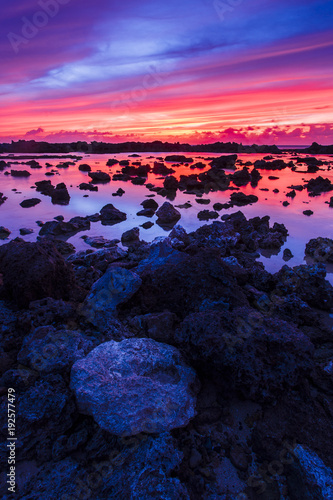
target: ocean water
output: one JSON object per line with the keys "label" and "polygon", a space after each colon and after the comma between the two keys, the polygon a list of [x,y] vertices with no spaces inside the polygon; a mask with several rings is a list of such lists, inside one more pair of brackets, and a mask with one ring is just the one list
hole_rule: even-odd
{"label": "ocean water", "polygon": [[[120,238],[123,232],[149,221],[155,222],[154,226],[148,230],[140,228],[140,238],[149,242],[159,236],[167,236],[168,232],[155,224],[156,216],[148,218],[135,215],[142,209],[140,203],[153,193],[144,186],[135,186],[131,182],[113,181],[106,184],[98,184],[98,192],[81,191],[78,187],[80,183],[90,181],[88,174],[78,170],[79,164],[88,163],[94,171],[101,170],[113,174],[122,168],[118,165],[107,167],[106,163],[109,158],[126,159],[152,164],[158,157],[162,158],[172,153],[142,153],[139,158],[131,158],[128,154],[108,155],[86,155],[82,153],[81,158],[68,168],[55,167],[63,160],[51,158],[38,160],[41,155],[32,155],[42,165],[42,169],[33,169],[24,163],[29,160],[17,160],[18,155],[13,155],[12,162],[18,162],[0,173],[0,191],[9,198],[0,208],[0,226],[6,226],[11,232],[10,238],[0,241],[3,244],[20,235],[19,228],[32,228],[34,233],[22,237],[27,241],[36,241],[40,228],[35,221],[50,221],[56,216],[62,215],[66,221],[75,216],[86,216],[99,212],[104,205],[111,203],[117,208],[127,214],[127,220],[112,226],[103,226],[100,222],[92,223],[90,231],[81,232],[67,239],[79,250],[90,248],[82,239],[82,235],[103,236],[109,239]],[[284,248],[289,248],[295,256],[287,262],[290,267],[312,261],[304,256],[305,245],[311,238],[322,237],[333,238],[333,209],[327,204],[333,192],[322,194],[316,197],[309,197],[307,190],[297,191],[294,199],[286,197],[290,184],[299,185],[312,178],[320,175],[329,178],[333,183],[333,169],[329,171],[325,164],[317,174],[306,173],[306,166],[298,164],[295,172],[289,168],[279,171],[259,170],[263,177],[255,188],[249,184],[240,188],[243,193],[256,195],[260,199],[257,203],[240,208],[236,207],[219,212],[220,216],[240,210],[248,217],[270,215],[272,224],[275,222],[284,223],[290,233],[286,242],[279,252],[262,251],[259,259],[271,273],[278,271],[285,263],[282,257]],[[189,233],[207,222],[198,221],[198,212],[205,209],[213,210],[213,204],[217,202],[228,203],[232,191],[228,190],[221,192],[211,192],[202,197],[211,199],[210,205],[200,205],[195,200],[196,196],[177,191],[175,199],[169,200],[174,206],[190,202],[192,207],[188,209],[179,209],[182,217],[179,222]],[[70,203],[65,206],[52,204],[51,198],[35,191],[35,182],[48,179],[55,185],[61,182],[65,183],[71,196]],[[220,154],[204,153],[183,153],[193,158],[195,162],[203,161],[209,169],[207,158],[221,156]],[[33,208],[23,208],[19,205],[23,200],[33,197],[41,198],[42,202]],[[192,170],[189,166],[182,165],[175,167],[177,179],[183,174],[199,173],[205,170]],[[267,155],[261,154],[239,154],[237,158],[243,162],[260,160]],[[17,178],[4,174],[11,169],[16,170],[27,170],[32,174],[27,178]],[[163,186],[163,178],[152,174],[148,174],[147,182],[159,186]],[[287,153],[273,157],[282,158],[287,162],[295,156]],[[333,156],[321,155],[316,158],[328,161],[333,165]],[[111,196],[121,187],[126,193],[121,197],[113,197]],[[333,266],[328,266],[328,280],[333,283]],[[154,199],[161,205],[167,200],[157,193]],[[309,217],[303,215],[303,210],[311,209],[315,213]],[[287,200],[291,204],[287,207],[282,206],[282,202]],[[49,177],[44,174],[54,170],[54,175]],[[274,175],[280,179],[271,180],[267,177]],[[280,193],[272,193],[275,188],[279,189]],[[53,167],[46,167],[47,161]],[[6,155],[0,155],[0,159]]]}

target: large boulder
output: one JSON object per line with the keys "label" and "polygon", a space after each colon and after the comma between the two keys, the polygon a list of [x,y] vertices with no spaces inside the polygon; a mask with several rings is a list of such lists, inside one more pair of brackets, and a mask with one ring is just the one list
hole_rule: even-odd
{"label": "large boulder", "polygon": [[333,240],[329,238],[317,237],[319,238],[311,239],[306,245],[305,254],[313,258],[317,262],[324,262],[333,263]]}
{"label": "large boulder", "polygon": [[141,432],[160,433],[176,428],[186,426],[195,415],[197,381],[195,371],[186,365],[177,349],[150,339],[128,339],[119,343],[112,341],[102,344],[94,349],[87,357],[75,363],[72,368],[70,385],[75,394],[79,411],[84,414],[92,415],[100,427],[114,434],[122,436],[136,435]]}
{"label": "large boulder", "polygon": [[100,212],[101,216],[102,224],[110,224],[110,225],[118,223],[123,221],[127,219],[126,213],[122,212],[113,206],[113,204],[108,204],[102,208]]}
{"label": "large boulder", "polygon": [[69,299],[72,297],[76,287],[73,272],[71,266],[67,263],[51,242],[43,240],[36,243],[13,241],[0,247],[0,271],[3,275],[3,286],[6,297],[11,299],[20,307],[27,307],[31,301],[49,297],[57,299]]}
{"label": "large boulder", "polygon": [[97,326],[101,327],[108,322],[108,319],[116,317],[117,311],[117,306],[129,300],[140,287],[142,282],[139,276],[131,271],[120,267],[110,267],[107,271],[93,286],[90,293],[83,304],[82,310],[82,314],[86,317],[88,321]]}

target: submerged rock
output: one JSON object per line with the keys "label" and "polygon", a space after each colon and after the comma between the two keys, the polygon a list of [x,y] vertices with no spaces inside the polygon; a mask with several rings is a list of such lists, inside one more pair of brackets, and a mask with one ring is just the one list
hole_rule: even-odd
{"label": "submerged rock", "polygon": [[118,436],[132,436],[141,432],[152,433],[159,433],[187,425],[196,414],[195,407],[198,384],[194,370],[186,365],[177,349],[150,339],[128,339],[119,343],[113,341],[105,343],[97,347],[85,358],[75,363],[71,373],[71,387],[75,394],[80,413],[92,415],[100,427]]}

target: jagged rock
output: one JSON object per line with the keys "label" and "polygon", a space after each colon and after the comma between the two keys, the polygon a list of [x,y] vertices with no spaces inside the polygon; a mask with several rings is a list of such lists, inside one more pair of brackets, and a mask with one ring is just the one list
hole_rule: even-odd
{"label": "jagged rock", "polygon": [[310,194],[317,195],[323,192],[327,192],[333,190],[333,186],[330,180],[328,178],[324,178],[320,176],[318,178],[312,179],[307,183],[306,188],[310,193]]}
{"label": "jagged rock", "polygon": [[113,341],[105,343],[97,347],[85,358],[76,362],[72,368],[70,385],[75,394],[80,413],[92,415],[100,427],[116,435],[125,436],[135,435],[141,432],[158,433],[185,426],[195,415],[196,392],[199,387],[194,370],[186,365],[177,349],[150,339],[128,339],[119,343]]}
{"label": "jagged rock", "polygon": [[66,185],[63,183],[61,183],[56,186],[56,188],[52,191],[51,195],[51,199],[53,204],[66,205],[68,205],[70,200],[70,196],[67,189]]}
{"label": "jagged rock", "polygon": [[81,237],[85,242],[87,244],[94,248],[111,247],[116,246],[119,242],[120,241],[116,239],[114,240],[110,240],[106,239],[102,236],[100,236],[90,237],[85,235]]}
{"label": "jagged rock", "polygon": [[89,183],[82,183],[79,185],[79,189],[81,190],[92,191],[97,192],[98,190],[98,186],[95,186]]}
{"label": "jagged rock", "polygon": [[132,228],[134,229],[129,230],[122,234],[121,239],[122,244],[126,246],[127,246],[140,241],[140,231],[138,227]]}
{"label": "jagged rock", "polygon": [[245,194],[241,192],[236,192],[238,193],[232,193],[230,197],[230,200],[233,205],[239,206],[243,206],[254,203],[258,202],[258,197],[254,195],[245,195]]}
{"label": "jagged rock", "polygon": [[115,318],[116,314],[117,306],[129,300],[137,291],[140,287],[142,282],[139,276],[131,271],[120,267],[110,267],[107,271],[93,286],[90,293],[84,303],[81,312],[87,319],[91,323],[102,328],[107,323],[109,318]]}
{"label": "jagged rock", "polygon": [[86,338],[82,333],[77,331],[64,329],[58,330],[51,326],[42,326],[33,331],[31,334],[25,337],[20,351],[17,358],[18,362],[35,370],[41,373],[63,373],[70,370],[71,366],[78,360],[86,356],[94,347],[93,343]]}
{"label": "jagged rock", "polygon": [[157,217],[158,217],[157,224],[162,225],[175,224],[181,217],[181,216],[180,212],[176,210],[173,206],[173,205],[168,202],[165,202],[158,210],[156,213]]}
{"label": "jagged rock", "polygon": [[234,169],[236,168],[235,163],[237,159],[237,155],[235,154],[236,155],[222,156],[218,158],[215,158],[211,161],[210,166],[214,168],[223,169]]}
{"label": "jagged rock", "polygon": [[317,262],[324,262],[333,263],[333,240],[328,238],[324,238],[318,237],[319,238],[311,239],[306,245],[305,254],[310,256]]}
{"label": "jagged rock", "polygon": [[8,237],[11,233],[11,231],[3,226],[0,226],[0,239],[4,239],[8,238]]}
{"label": "jagged rock", "polygon": [[203,221],[207,221],[213,219],[217,219],[218,217],[219,216],[217,212],[213,211],[205,210],[198,212],[197,216],[199,220]]}

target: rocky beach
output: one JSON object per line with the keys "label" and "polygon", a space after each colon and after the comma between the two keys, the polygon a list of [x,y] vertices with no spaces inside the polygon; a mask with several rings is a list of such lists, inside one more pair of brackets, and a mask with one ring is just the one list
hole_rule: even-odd
{"label": "rocky beach", "polygon": [[[0,160],[0,382],[1,408],[0,482],[3,499],[46,500],[102,499],[139,500],[333,500],[333,290],[332,269],[333,259],[332,218],[333,200],[332,149],[314,144],[306,150],[282,150],[272,146],[262,150],[198,151],[182,149],[162,151],[133,150],[126,152],[1,151]],[[16,493],[8,492],[7,402],[14,389],[16,411]]]}

